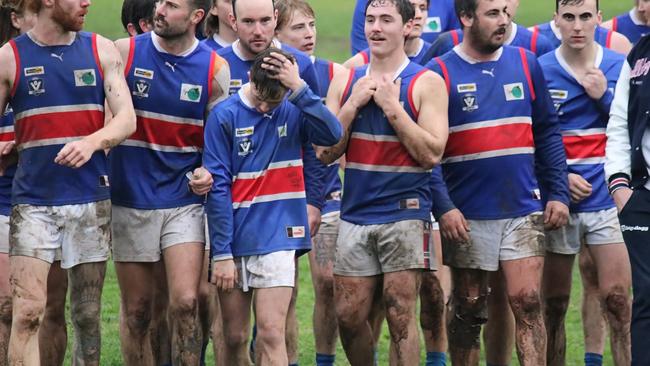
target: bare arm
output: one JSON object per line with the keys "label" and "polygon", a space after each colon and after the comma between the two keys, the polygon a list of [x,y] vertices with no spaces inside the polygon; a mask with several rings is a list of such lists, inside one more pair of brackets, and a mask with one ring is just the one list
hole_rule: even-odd
{"label": "bare arm", "polygon": [[622,34],[618,32],[613,32],[612,35],[610,48],[614,51],[618,52],[624,55],[626,55],[629,53],[633,46],[629,40]]}
{"label": "bare arm", "polygon": [[219,56],[217,56],[214,61],[214,76],[212,82],[212,94],[208,104],[206,114],[220,102],[226,99],[228,96],[230,81],[230,70],[227,61]]}
{"label": "bare arm", "polygon": [[364,58],[361,53],[358,53],[353,56],[344,62],[342,66],[349,69],[362,66],[366,64],[366,62]]}
{"label": "bare arm", "polygon": [[13,87],[16,65],[13,50],[8,43],[1,47],[0,48],[0,115],[4,112],[9,101],[11,89]]}

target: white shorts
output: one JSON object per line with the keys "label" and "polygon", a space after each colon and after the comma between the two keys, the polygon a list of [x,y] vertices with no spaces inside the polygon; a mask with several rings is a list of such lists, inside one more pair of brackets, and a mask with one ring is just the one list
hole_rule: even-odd
{"label": "white shorts", "polygon": [[295,250],[285,250],[266,254],[233,258],[237,267],[239,281],[237,286],[245,292],[252,288],[295,287]]}
{"label": "white shorts", "polygon": [[436,269],[435,251],[430,240],[430,222],[420,220],[405,220],[386,224],[370,225],[357,225],[340,219],[339,235],[337,240],[334,269],[334,274],[344,276],[355,276],[362,277],[378,275],[384,273],[418,269],[427,270]]}
{"label": "white shorts", "polygon": [[570,255],[579,253],[583,239],[585,244],[590,245],[624,244],[616,207],[604,210],[592,212],[571,213],[568,224],[564,227],[556,230],[546,232],[547,244],[547,251],[553,253]]}
{"label": "white shorts", "polygon": [[204,211],[202,204],[194,204],[176,208],[151,210],[142,210],[113,205],[113,223],[112,227],[113,239],[113,260],[117,262],[156,262],[160,260],[163,250],[178,244],[191,243],[199,243],[204,246],[205,238]]}
{"label": "white shorts", "polygon": [[444,264],[455,268],[478,269],[489,271],[498,271],[500,261],[512,260],[545,255],[545,242],[543,224],[543,215],[540,211],[529,215],[510,219],[492,220],[467,220],[471,231],[469,232],[470,242],[450,242],[443,239],[442,243]]}
{"label": "white shorts", "polygon": [[9,216],[0,215],[0,253],[5,254],[9,254]]}
{"label": "white shorts", "polygon": [[10,256],[27,256],[37,258],[51,263],[60,258],[62,268],[67,269],[79,264],[105,261],[109,258],[110,246],[110,237],[111,205],[109,200],[83,204],[59,206],[36,206],[24,204],[15,205],[12,210],[12,215],[10,219]]}

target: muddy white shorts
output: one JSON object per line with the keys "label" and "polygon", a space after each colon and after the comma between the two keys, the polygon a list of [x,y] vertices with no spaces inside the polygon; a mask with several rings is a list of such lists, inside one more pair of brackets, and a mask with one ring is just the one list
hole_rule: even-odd
{"label": "muddy white shorts", "polygon": [[545,241],[543,225],[543,215],[540,211],[529,215],[510,219],[490,220],[467,220],[470,228],[470,242],[451,242],[443,239],[442,243],[444,264],[455,268],[478,269],[489,271],[498,271],[500,261],[513,260],[537,256],[543,256],[545,252]]}
{"label": "muddy white shorts", "polygon": [[0,253],[5,254],[9,254],[9,216],[0,215]]}
{"label": "muddy white shorts", "polygon": [[295,250],[288,250],[274,252],[262,255],[256,255],[234,258],[238,273],[239,282],[237,286],[245,292],[252,288],[294,287],[295,283]]}
{"label": "muddy white shorts", "polygon": [[176,208],[149,210],[142,210],[113,205],[113,260],[117,262],[156,262],[160,260],[164,249],[178,244],[189,243],[199,243],[203,246],[205,242],[204,208],[202,204],[194,204]]}
{"label": "muddy white shorts", "polygon": [[566,254],[568,255],[580,253],[582,240],[588,245],[624,244],[616,207],[604,210],[592,212],[571,213],[569,217],[569,222],[565,227],[555,230],[546,232],[547,246],[547,251],[558,254]]}
{"label": "muddy white shorts", "polygon": [[27,256],[37,258],[50,263],[61,258],[61,267],[67,269],[79,264],[105,261],[109,258],[110,246],[110,237],[111,205],[109,200],[83,204],[59,206],[36,206],[24,204],[15,205],[12,209],[12,215],[10,219],[10,256]]}
{"label": "muddy white shorts", "polygon": [[369,225],[357,225],[341,220],[337,242],[334,269],[334,274],[344,276],[372,276],[387,273],[415,269],[431,270],[436,268],[435,251],[430,240],[431,226],[429,222],[420,220],[405,220],[387,224]]}

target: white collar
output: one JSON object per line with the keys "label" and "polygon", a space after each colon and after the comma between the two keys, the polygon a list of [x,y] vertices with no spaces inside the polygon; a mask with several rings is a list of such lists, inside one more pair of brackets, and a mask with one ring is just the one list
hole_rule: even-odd
{"label": "white collar", "polygon": [[[170,54],[172,54],[165,50],[164,50],[160,44],[160,38],[155,32],[151,32],[151,36],[152,42],[156,50],[161,53]],[[189,55],[199,46],[199,42],[198,39],[194,38],[194,41],[190,48],[186,50],[180,54],[173,56],[184,57],[185,57]]]}
{"label": "white collar", "polygon": [[214,33],[212,37],[215,42],[222,47],[227,47],[231,45],[232,44],[228,42],[221,37],[220,36],[218,33]]}
{"label": "white collar", "polygon": [[[395,81],[403,71],[408,65],[410,62],[410,61],[407,56],[404,61],[396,71],[394,75],[393,76],[392,80]],[[370,75],[370,70],[372,63],[369,63],[367,68],[366,71],[365,76]]]}
{"label": "white collar", "polygon": [[511,31],[510,36],[504,43],[504,44],[509,45],[511,45],[515,38],[517,34],[518,30],[518,26],[516,23],[512,22],[511,25]]}
{"label": "white collar", "polygon": [[503,52],[503,47],[500,47],[495,53],[492,59],[486,61],[482,61],[475,59],[472,57],[466,54],[459,45],[458,45],[453,48],[453,50],[459,57],[465,61],[470,64],[476,64],[486,62],[491,62],[498,61],[500,58]]}
{"label": "white collar", "polygon": [[[555,51],[555,55],[561,67],[572,77],[577,81],[578,81],[577,75],[575,73],[561,53],[559,46]],[[597,52],[596,56],[594,60],[594,67],[599,68],[602,62],[603,58],[603,54],[604,54],[602,46],[596,44],[597,48]]]}
{"label": "white collar", "polygon": [[560,40],[562,39],[560,31],[555,24],[554,20],[549,21],[550,27],[557,39]]}
{"label": "white collar", "polygon": [[418,45],[416,50],[414,53],[406,55],[409,57],[414,57],[418,55],[422,50],[424,46],[424,41],[421,39],[423,38],[417,38]]}

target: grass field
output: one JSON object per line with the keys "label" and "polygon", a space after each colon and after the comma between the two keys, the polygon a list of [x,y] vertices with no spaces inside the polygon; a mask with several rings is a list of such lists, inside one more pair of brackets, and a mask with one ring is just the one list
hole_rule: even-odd
{"label": "grass field", "polygon": [[[349,55],[348,37],[354,0],[315,0],[310,2],[315,9],[318,18],[319,40],[318,54],[323,57],[338,61],[344,61]],[[109,269],[104,290],[102,319],[103,323],[103,336],[102,365],[121,365],[118,323],[119,291],[112,264]],[[300,293],[298,301],[298,311],[300,326],[299,348],[301,365],[314,365],[314,350],[311,326],[311,313],[314,300],[307,261],[303,260],[301,264]],[[95,0],[89,13],[87,29],[100,33],[112,39],[126,36],[119,22],[121,0]],[[582,365],[583,347],[579,307],[580,290],[579,277],[575,274],[575,284],[567,321],[567,365]],[[521,24],[528,26],[548,20],[553,13],[554,1],[523,0],[516,20]],[[627,11],[632,4],[632,0],[606,0],[601,2],[605,19],[609,19],[612,15]],[[387,353],[388,335],[385,330],[381,339],[379,354],[380,358],[380,365],[387,365]],[[346,365],[343,352],[339,347],[337,365]],[[611,365],[609,348],[606,352],[605,364]],[[209,364],[213,364],[211,351],[208,355]],[[69,354],[65,364],[70,364]],[[517,363],[514,357],[512,365]]]}

